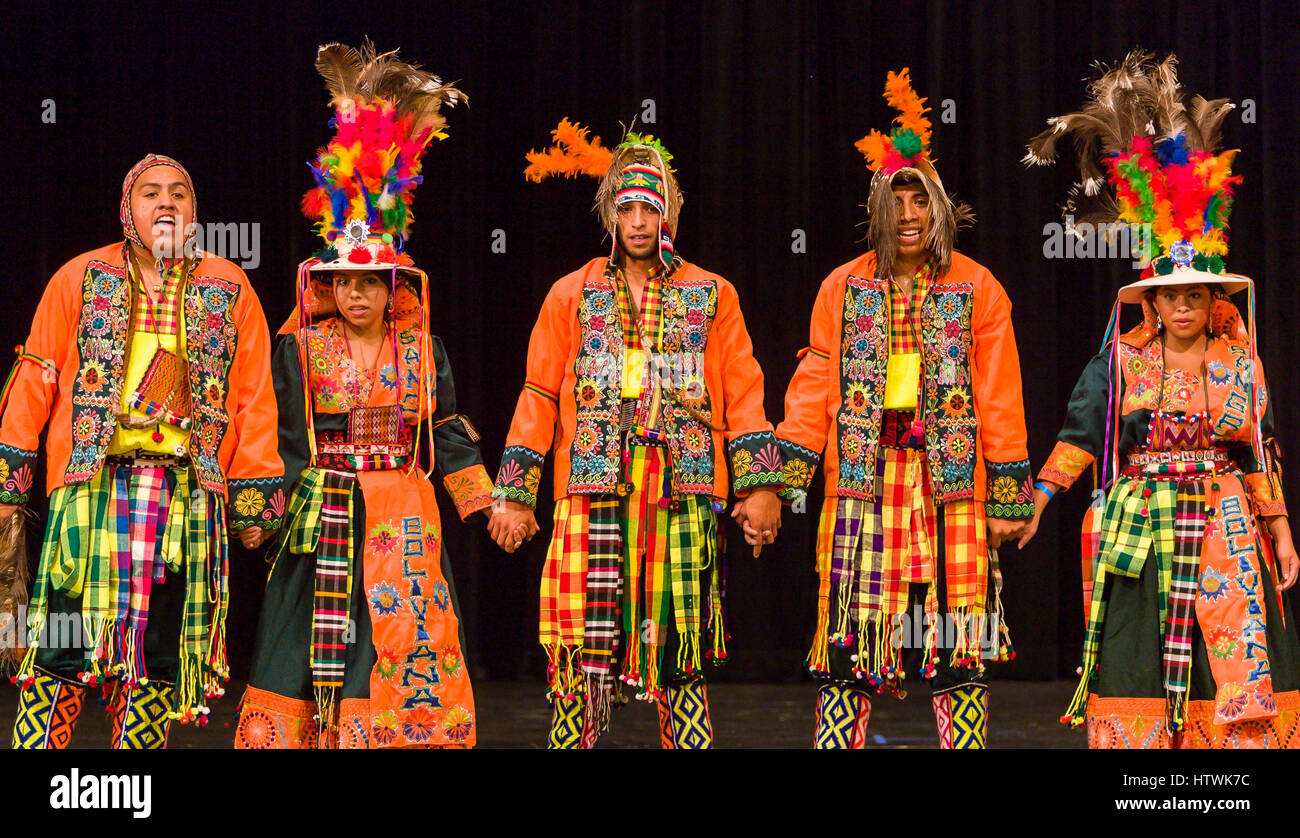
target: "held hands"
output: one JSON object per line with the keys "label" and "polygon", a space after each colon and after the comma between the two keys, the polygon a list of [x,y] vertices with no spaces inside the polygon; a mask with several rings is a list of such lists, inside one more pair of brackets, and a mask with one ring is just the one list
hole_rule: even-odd
{"label": "held hands", "polygon": [[[1036,534],[1043,512],[1052,498],[1041,490],[1036,488],[1034,493],[1035,505],[1035,514],[1031,521],[1025,524],[1019,535],[1018,548],[1023,549]],[[1059,491],[1059,487],[1045,481],[1044,484],[1053,487],[1053,491]]]}
{"label": "held hands", "polygon": [[539,530],[533,510],[525,504],[509,500],[499,500],[494,505],[488,522],[488,533],[500,548],[508,553],[513,553],[521,546],[524,540],[531,540]]}
{"label": "held hands", "polygon": [[[263,545],[272,535],[272,531],[266,531],[257,525],[238,531],[238,537],[245,548],[251,550],[255,549]],[[0,514],[3,514],[1,509]]]}
{"label": "held hands", "polygon": [[767,487],[760,487],[754,489],[747,497],[739,501],[733,508],[732,516],[742,528],[747,543],[753,547],[753,555],[757,558],[760,554],[763,545],[773,543],[781,525],[781,502],[775,490]]}
{"label": "held hands", "polygon": [[[1025,521],[988,518],[986,520],[988,535],[988,546],[992,549],[997,549],[1003,544],[1021,537],[1027,528]],[[1024,543],[1023,537],[1020,543]]]}

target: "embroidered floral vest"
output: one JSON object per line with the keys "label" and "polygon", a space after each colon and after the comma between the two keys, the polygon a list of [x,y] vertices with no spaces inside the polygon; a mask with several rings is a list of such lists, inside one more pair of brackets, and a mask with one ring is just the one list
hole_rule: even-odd
{"label": "embroidered floral vest", "polygon": [[[76,334],[81,365],[72,394],[74,444],[65,475],[67,485],[89,480],[101,467],[117,424],[113,406],[121,404],[125,375],[127,335],[130,312],[130,284],[125,267],[116,267],[100,261],[89,262],[82,284],[82,305]],[[183,303],[186,347],[193,413],[188,449],[202,488],[211,492],[223,492],[227,484],[217,456],[230,422],[225,406],[229,373],[239,338],[232,314],[240,290],[237,283],[219,277],[192,275],[186,280]]]}
{"label": "embroidered floral vest", "polygon": [[[977,427],[971,385],[973,285],[967,283],[935,283],[922,305],[923,378],[918,406],[924,421],[927,457],[937,503],[973,498]],[[841,405],[835,421],[840,463],[838,493],[843,497],[874,498],[875,453],[879,442],[883,411],[890,311],[886,281],[850,275],[847,279],[841,330],[840,369]]]}
{"label": "embroidered floral vest", "polygon": [[[574,494],[600,494],[614,491],[620,478],[621,444],[619,429],[624,345],[621,320],[614,284],[606,273],[592,273],[585,279],[579,311],[580,345],[573,365],[577,381],[576,429],[571,447],[571,470],[567,490]],[[690,399],[692,407],[712,421],[712,402],[704,385],[703,356],[717,307],[717,284],[708,278],[692,279],[690,270],[668,277],[663,293],[663,319],[661,357],[667,369],[653,375],[673,375],[675,388]],[[672,462],[675,494],[712,494],[715,452],[709,428],[667,397],[662,402],[662,421]],[[651,399],[659,386],[656,380],[642,395],[642,405]]]}

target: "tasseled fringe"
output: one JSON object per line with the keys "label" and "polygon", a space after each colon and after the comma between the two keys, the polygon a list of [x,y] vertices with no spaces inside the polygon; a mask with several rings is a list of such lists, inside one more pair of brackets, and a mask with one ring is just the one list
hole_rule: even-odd
{"label": "tasseled fringe", "polygon": [[1089,660],[1085,660],[1085,664],[1079,669],[1080,681],[1065,714],[1060,718],[1060,722],[1071,727],[1081,727],[1086,722],[1086,708],[1089,692],[1088,690],[1091,678],[1096,672],[1096,666]]}
{"label": "tasseled fringe", "polygon": [[616,702],[614,681],[610,679],[602,684],[601,677],[593,674],[586,677],[585,729],[591,733],[592,741],[609,731],[612,710]]}
{"label": "tasseled fringe", "polygon": [[965,668],[981,674],[985,669],[983,655],[986,621],[989,615],[970,607],[959,607],[951,610],[950,614],[954,627],[954,643],[949,665],[955,668]]}
{"label": "tasseled fringe", "polygon": [[691,632],[679,633],[679,644],[676,665],[679,672],[689,675],[693,675],[701,669],[701,665],[698,634]]}
{"label": "tasseled fringe", "polygon": [[926,628],[925,637],[923,645],[922,663],[920,674],[922,678],[931,679],[935,676],[940,658],[938,653],[939,637],[939,620],[932,615]]}
{"label": "tasseled fringe", "polygon": [[656,643],[644,643],[645,653],[644,683],[641,690],[636,694],[636,698],[647,701],[656,701],[661,696],[660,675],[662,648]]}
{"label": "tasseled fringe", "polygon": [[206,725],[211,711],[206,702],[208,681],[205,677],[205,664],[199,657],[190,653],[182,653],[179,664],[173,709],[168,715],[172,719],[184,724],[193,722],[200,727]]}
{"label": "tasseled fringe", "polygon": [[548,701],[558,698],[575,699],[585,690],[585,681],[581,674],[579,663],[580,648],[561,645],[557,643],[545,649],[548,659],[548,691],[546,695]]}
{"label": "tasseled fringe", "polygon": [[828,656],[830,607],[830,596],[818,596],[818,607],[815,632],[810,651],[806,659],[809,671],[815,675],[830,675]]}
{"label": "tasseled fringe", "polygon": [[1177,733],[1183,731],[1186,723],[1186,709],[1187,691],[1176,691],[1167,696],[1167,716],[1171,733]]}
{"label": "tasseled fringe", "polygon": [[318,734],[319,748],[338,748],[338,687],[330,686],[314,686],[314,691],[317,710]]}

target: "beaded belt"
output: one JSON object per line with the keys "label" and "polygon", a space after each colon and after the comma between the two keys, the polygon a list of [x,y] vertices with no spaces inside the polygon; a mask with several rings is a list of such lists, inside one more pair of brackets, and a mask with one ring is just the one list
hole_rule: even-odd
{"label": "beaded belt", "polygon": [[1239,470],[1239,466],[1223,451],[1218,449],[1199,449],[1179,451],[1139,451],[1129,455],[1128,460],[1122,471],[1123,476],[1131,478],[1143,477],[1160,480],[1190,480]]}
{"label": "beaded belt", "polygon": [[139,468],[150,467],[182,467],[190,465],[190,458],[186,456],[178,456],[170,454],[141,451],[129,453],[107,455],[104,462],[109,465]]}

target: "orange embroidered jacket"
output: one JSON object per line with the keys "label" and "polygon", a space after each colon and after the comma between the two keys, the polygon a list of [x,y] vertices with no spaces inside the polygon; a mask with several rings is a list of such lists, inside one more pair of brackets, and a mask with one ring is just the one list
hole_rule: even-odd
{"label": "orange embroidered jacket", "polygon": [[[81,255],[64,264],[49,282],[11,378],[0,424],[0,502],[18,504],[28,502],[40,433],[48,421],[47,491],[88,480],[101,469],[117,424],[114,411],[122,405],[132,288],[125,265],[123,244],[117,243]],[[188,452],[201,487],[231,500],[229,523],[234,530],[252,526],[277,529],[284,506],[280,486],[283,466],[277,451],[277,410],[270,376],[268,327],[258,299],[244,273],[230,261],[206,254],[185,280],[182,323],[189,372],[192,410]]]}
{"label": "orange embroidered jacket", "polygon": [[[927,456],[936,503],[967,499],[985,502],[988,517],[1015,519],[1032,517],[1033,509],[1019,362],[1010,316],[1011,304],[999,282],[983,266],[955,252],[948,273],[934,277],[921,309],[922,371],[917,413],[924,425]],[[776,430],[783,448],[789,500],[805,492],[824,453],[826,496],[874,497],[874,463],[881,430],[889,343],[890,304],[886,282],[875,279],[874,250],[836,269],[822,284],[811,320],[810,341],[787,391],[784,420]]]}
{"label": "orange embroidered jacket", "polygon": [[[554,497],[615,492],[621,477],[622,440],[619,430],[624,340],[614,275],[607,258],[598,258],[556,282],[548,294],[529,342],[526,384],[519,398],[493,495],[535,506],[545,452],[555,447]],[[721,277],[683,261],[664,281],[658,375],[671,375],[674,386],[698,413],[723,430],[713,430],[671,399],[661,400],[663,427],[671,459],[673,493],[727,497],[728,471],[721,452],[730,460],[735,494],[743,496],[756,486],[784,486],[781,453],[764,411],[762,371],[754,357],[734,286]],[[662,391],[657,383],[645,389],[644,399]]]}

